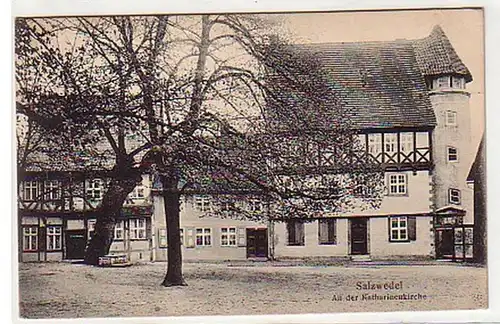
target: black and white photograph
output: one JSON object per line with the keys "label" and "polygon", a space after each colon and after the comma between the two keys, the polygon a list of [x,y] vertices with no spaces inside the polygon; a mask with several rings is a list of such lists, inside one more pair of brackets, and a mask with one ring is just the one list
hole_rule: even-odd
{"label": "black and white photograph", "polygon": [[451,8],[296,12],[239,12],[66,15],[21,15],[13,17],[15,148],[15,257],[17,262],[18,316],[22,319],[57,319],[240,315],[275,315],[377,312],[476,310],[489,308],[487,253],[484,10],[479,8]]}

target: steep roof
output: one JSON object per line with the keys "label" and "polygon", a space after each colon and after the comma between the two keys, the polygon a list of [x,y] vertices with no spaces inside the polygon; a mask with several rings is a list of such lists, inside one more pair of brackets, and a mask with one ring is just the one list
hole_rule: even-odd
{"label": "steep roof", "polygon": [[349,113],[353,126],[360,129],[381,128],[432,127],[436,125],[436,121],[426,85],[425,76],[446,73],[456,73],[465,75],[467,79],[471,79],[469,72],[456,53],[441,28],[436,26],[428,37],[418,40],[403,40],[372,42],[355,42],[299,44],[294,46],[299,53],[304,52],[313,55],[328,72],[331,78],[331,87],[336,90]]}
{"label": "steep roof", "polygon": [[477,151],[475,159],[472,165],[467,178],[467,181],[472,181],[476,180],[481,177],[484,177],[485,173],[486,162],[485,149],[485,142],[484,135],[483,135]]}
{"label": "steep roof", "polygon": [[424,75],[456,74],[463,75],[468,83],[472,80],[472,75],[468,69],[461,60],[457,54],[449,40],[440,26],[435,26],[430,35],[422,39],[413,41],[413,45],[415,49],[415,53],[417,61],[421,70]]}

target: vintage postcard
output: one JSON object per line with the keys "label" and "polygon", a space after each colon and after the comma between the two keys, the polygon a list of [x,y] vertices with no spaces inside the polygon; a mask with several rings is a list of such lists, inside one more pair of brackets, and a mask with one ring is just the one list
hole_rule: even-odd
{"label": "vintage postcard", "polygon": [[479,310],[489,308],[487,255],[484,14],[483,8],[266,13],[155,14],[73,16],[16,16],[14,21],[17,206],[18,316],[23,319],[55,319],[241,315],[274,315],[416,311]]}

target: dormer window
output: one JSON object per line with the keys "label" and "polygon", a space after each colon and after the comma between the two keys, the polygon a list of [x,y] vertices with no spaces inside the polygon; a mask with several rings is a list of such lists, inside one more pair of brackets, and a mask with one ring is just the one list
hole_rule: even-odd
{"label": "dormer window", "polygon": [[460,76],[459,76],[443,75],[445,76],[440,76],[433,79],[432,78],[431,88],[432,90],[443,89],[465,89],[465,81],[464,77]]}

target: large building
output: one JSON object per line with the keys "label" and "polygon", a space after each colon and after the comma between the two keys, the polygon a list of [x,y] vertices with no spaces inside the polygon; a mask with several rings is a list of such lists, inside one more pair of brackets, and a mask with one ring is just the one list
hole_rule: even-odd
{"label": "large building", "polygon": [[[279,217],[261,201],[249,204],[246,208],[268,214],[262,222],[202,217],[211,207],[210,195],[186,195],[181,198],[181,234],[183,257],[189,260],[227,260],[259,258],[343,257],[356,256],[379,258],[446,258],[458,260],[472,259],[472,228],[473,220],[472,189],[467,186],[466,178],[471,164],[469,94],[466,87],[472,76],[455,51],[441,28],[437,25],[427,37],[415,40],[297,45],[297,50],[313,53],[330,74],[333,86],[351,113],[350,119],[357,131],[365,153],[384,170],[386,193],[379,208],[352,210],[340,213],[319,213],[304,220]],[[77,234],[87,238],[91,229],[92,211],[83,213],[78,209],[71,209],[47,210],[43,204],[26,205],[41,183],[50,184],[50,179],[26,179],[21,189],[20,206],[20,238],[22,260],[44,260],[81,257],[73,252],[75,245],[83,246],[70,235]],[[146,202],[124,206],[124,217],[117,225],[111,253],[127,253],[130,259],[161,261],[167,258],[166,226],[162,199],[149,177],[145,177],[141,197]],[[95,182],[85,180],[85,192],[91,195]]]}

